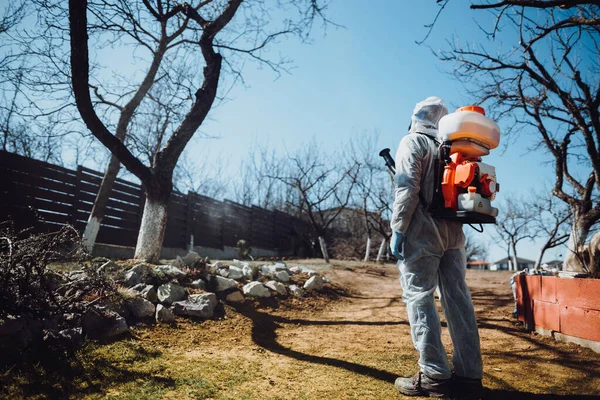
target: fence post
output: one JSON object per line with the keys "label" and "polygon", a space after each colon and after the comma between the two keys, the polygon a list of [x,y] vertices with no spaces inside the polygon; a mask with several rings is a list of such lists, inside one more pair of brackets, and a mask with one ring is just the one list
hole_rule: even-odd
{"label": "fence post", "polygon": [[191,237],[193,231],[193,227],[195,222],[195,214],[193,208],[194,196],[195,192],[188,191],[187,198],[186,224],[185,239],[186,245],[191,242],[189,251],[191,252],[194,251],[193,246],[193,240]]}
{"label": "fence post", "polygon": [[83,179],[83,171],[81,165],[78,165],[76,172],[76,179],[74,191],[73,196],[71,212],[71,225],[76,228],[77,218],[77,213],[80,197],[81,187],[81,183]]}
{"label": "fence post", "polygon": [[272,234],[271,242],[273,243],[275,247],[274,249],[277,253],[277,256],[280,257],[282,256],[280,247],[281,245],[279,238],[277,234],[277,213],[273,211],[271,211],[272,230],[271,234]]}
{"label": "fence post", "polygon": [[225,232],[226,216],[225,218],[226,212],[226,210],[227,204],[223,201],[220,202],[221,206],[221,226],[220,245],[222,250],[224,250],[225,244]]}

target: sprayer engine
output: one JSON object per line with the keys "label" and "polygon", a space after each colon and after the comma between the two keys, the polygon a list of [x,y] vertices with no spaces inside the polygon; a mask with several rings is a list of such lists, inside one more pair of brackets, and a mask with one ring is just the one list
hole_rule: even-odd
{"label": "sprayer engine", "polygon": [[491,201],[495,199],[496,192],[500,190],[496,180],[495,167],[481,162],[481,158],[468,158],[459,153],[455,153],[450,156],[450,162],[445,165],[441,185],[441,189],[443,197],[443,208],[458,211],[470,211],[490,215],[494,217],[498,215],[498,210],[491,206]]}

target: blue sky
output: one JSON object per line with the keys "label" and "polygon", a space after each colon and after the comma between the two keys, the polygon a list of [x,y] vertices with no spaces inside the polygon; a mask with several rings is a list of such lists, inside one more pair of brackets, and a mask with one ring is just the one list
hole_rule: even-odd
{"label": "blue sky", "polygon": [[[442,97],[451,109],[473,103],[464,93],[460,84],[446,73],[452,66],[440,63],[427,46],[419,46],[414,42],[426,36],[427,30],[424,26],[432,21],[438,9],[434,1],[349,1],[332,1],[328,13],[333,20],[345,28],[328,28],[324,36],[317,28],[311,45],[300,44],[292,40],[283,43],[278,47],[293,59],[295,67],[290,75],[285,74],[278,78],[269,70],[248,66],[245,71],[246,87],[238,85],[228,94],[229,100],[215,108],[201,129],[203,133],[220,138],[195,140],[188,151],[190,155],[206,147],[214,154],[224,154],[231,160],[229,167],[232,173],[237,173],[240,161],[254,142],[292,150],[315,138],[327,150],[335,150],[353,134],[376,129],[380,132],[380,146],[395,149],[401,137],[405,134],[415,102],[432,95]],[[504,151],[498,149],[483,161],[496,166],[502,191],[497,200],[510,195],[528,195],[533,187],[550,184],[553,174],[551,165],[541,166],[548,159],[543,153],[532,153],[527,150],[532,142],[526,139],[519,139]],[[440,18],[426,44],[434,49],[443,48],[454,34],[461,39],[482,40],[474,18],[488,18],[485,12],[472,13],[465,2],[450,2]],[[535,260],[538,248],[536,244],[524,243],[518,247],[519,256]],[[505,251],[494,244],[489,235],[484,234],[479,237],[490,245],[490,259],[505,257]],[[561,251],[548,251],[545,259],[555,258]]]}

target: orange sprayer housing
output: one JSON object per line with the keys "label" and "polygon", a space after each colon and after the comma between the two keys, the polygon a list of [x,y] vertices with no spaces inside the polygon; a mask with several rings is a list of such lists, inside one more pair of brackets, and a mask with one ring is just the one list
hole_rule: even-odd
{"label": "orange sprayer housing", "polygon": [[[482,160],[478,158],[466,158],[460,153],[454,153],[450,155],[451,162],[445,166],[441,184],[442,188],[442,192],[444,199],[444,208],[458,210],[458,201],[457,199],[459,194],[468,191],[466,190],[474,181],[479,168],[477,163]],[[462,189],[459,193],[459,188]]]}

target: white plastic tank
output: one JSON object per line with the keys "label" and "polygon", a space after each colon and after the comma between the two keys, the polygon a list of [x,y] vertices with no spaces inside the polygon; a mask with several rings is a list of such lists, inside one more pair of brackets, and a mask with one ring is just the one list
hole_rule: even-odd
{"label": "white plastic tank", "polygon": [[458,209],[462,211],[471,211],[490,215],[494,217],[498,216],[498,209],[491,206],[491,202],[489,199],[483,198],[480,194],[475,192],[475,187],[469,187],[468,193],[458,194]]}
{"label": "white plastic tank", "polygon": [[451,153],[455,152],[459,152],[467,156],[475,156],[477,157],[489,154],[489,150],[498,147],[500,139],[500,131],[498,126],[495,121],[485,116],[485,111],[482,107],[476,106],[468,106],[459,108],[456,112],[444,116],[440,119],[438,127],[439,131],[438,136],[443,141],[453,141]]}

